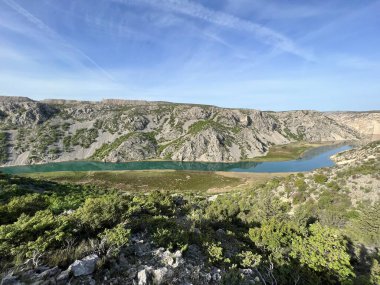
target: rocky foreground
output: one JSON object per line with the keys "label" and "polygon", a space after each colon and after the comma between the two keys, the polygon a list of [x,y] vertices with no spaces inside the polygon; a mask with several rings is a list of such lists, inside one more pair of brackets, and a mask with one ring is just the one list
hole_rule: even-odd
{"label": "rocky foreground", "polygon": [[318,142],[325,141],[354,140],[372,137],[380,133],[380,113],[324,113],[312,111],[266,112],[257,110],[220,108],[212,106],[124,100],[106,100],[99,102],[87,102],[56,100],[50,100],[39,102],[23,97],[0,97],[0,165],[16,165],[89,159],[116,162],[137,160],[160,159],[187,161],[231,162],[265,155],[272,145],[285,144],[296,141]]}

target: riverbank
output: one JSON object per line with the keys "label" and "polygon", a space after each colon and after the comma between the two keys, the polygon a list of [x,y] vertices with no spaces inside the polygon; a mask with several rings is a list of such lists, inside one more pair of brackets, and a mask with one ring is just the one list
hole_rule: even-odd
{"label": "riverbank", "polygon": [[135,170],[131,171],[90,171],[52,172],[21,174],[20,176],[62,183],[87,184],[110,188],[124,191],[137,192],[147,192],[155,190],[174,192],[217,193],[236,191],[252,188],[257,185],[262,184],[275,177],[283,177],[289,175],[289,173],[249,173],[227,172],[212,172],[161,170]]}

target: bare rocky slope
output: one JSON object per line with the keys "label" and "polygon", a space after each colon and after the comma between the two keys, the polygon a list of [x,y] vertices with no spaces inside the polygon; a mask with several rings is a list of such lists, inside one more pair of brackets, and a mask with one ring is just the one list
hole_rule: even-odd
{"label": "bare rocky slope", "polygon": [[118,162],[134,160],[161,159],[188,161],[232,162],[265,155],[270,146],[302,140],[312,142],[350,140],[360,139],[365,135],[378,133],[380,113],[324,113],[312,111],[265,112],[257,110],[220,108],[212,106],[129,100],[106,100],[99,102],[88,102],[57,100],[48,100],[39,102],[23,97],[0,97],[0,164],[5,165],[16,165],[88,159]]}
{"label": "bare rocky slope", "polygon": [[335,112],[327,114],[330,118],[342,124],[346,125],[355,130],[361,134],[361,136],[367,137],[369,139],[374,140],[380,138],[380,112],[372,111],[374,112]]}

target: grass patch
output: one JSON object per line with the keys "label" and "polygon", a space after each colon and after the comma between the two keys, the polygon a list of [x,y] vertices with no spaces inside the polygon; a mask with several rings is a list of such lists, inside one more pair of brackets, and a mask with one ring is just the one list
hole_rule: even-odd
{"label": "grass patch", "polygon": [[228,128],[217,122],[210,120],[202,120],[192,124],[189,128],[188,133],[191,134],[196,134],[210,127],[217,129],[215,130],[224,131],[228,131]]}
{"label": "grass patch", "polygon": [[271,146],[269,150],[267,155],[262,157],[256,157],[249,160],[256,161],[284,161],[297,159],[302,157],[303,154],[308,150],[324,145],[326,144],[318,143],[295,142],[297,143],[292,143],[284,145],[277,145]]}
{"label": "grass patch", "polygon": [[287,173],[256,173],[222,172],[177,171],[167,170],[142,170],[140,171],[111,171],[55,172],[39,173],[23,174],[19,176],[62,183],[71,183],[83,185],[93,185],[103,187],[111,188],[123,191],[140,192],[148,192],[157,190],[162,191],[169,191],[173,193],[187,192],[200,193],[220,193],[252,189],[255,186],[261,185],[274,178],[284,177],[290,175]]}
{"label": "grass patch", "polygon": [[24,174],[24,176],[58,182],[96,185],[128,191],[141,191],[145,192],[155,190],[175,192],[205,192],[213,188],[233,187],[244,183],[244,179],[237,177],[230,177],[219,175],[215,173],[209,172],[177,171],[106,171],[104,172],[60,172],[42,173]]}

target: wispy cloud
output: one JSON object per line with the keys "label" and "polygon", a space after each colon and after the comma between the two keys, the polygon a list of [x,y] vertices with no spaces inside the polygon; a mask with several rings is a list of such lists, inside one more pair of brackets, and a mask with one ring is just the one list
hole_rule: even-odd
{"label": "wispy cloud", "polygon": [[314,56],[296,45],[291,39],[286,36],[263,25],[248,21],[227,13],[216,11],[196,3],[186,0],[112,0],[115,2],[127,4],[140,4],[142,3],[147,4],[159,9],[163,9],[184,15],[223,27],[237,30],[251,33],[262,42],[284,52],[290,53],[309,61],[314,60]]}
{"label": "wispy cloud", "polygon": [[324,16],[327,14],[335,14],[337,11],[331,7],[333,1],[322,1],[315,3],[312,1],[280,1],[256,0],[226,0],[227,4],[226,5],[227,10],[235,13],[247,15],[255,15],[261,19],[273,19],[278,20],[284,19],[289,20],[302,19],[314,17]]}
{"label": "wispy cloud", "polygon": [[105,76],[110,80],[114,81],[113,77],[94,60],[80,49],[70,44],[66,41],[57,33],[42,21],[27,10],[12,0],[2,0],[3,2],[34,25],[37,28],[42,32],[49,38],[52,40],[58,41],[62,46],[62,47],[67,49],[77,55],[81,58],[89,63],[93,66]]}
{"label": "wispy cloud", "polygon": [[367,59],[367,58],[349,55],[341,55],[337,57],[337,64],[342,67],[360,70],[367,70],[380,69],[380,65],[378,61],[374,60]]}

